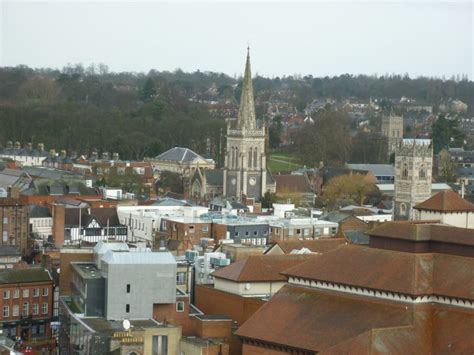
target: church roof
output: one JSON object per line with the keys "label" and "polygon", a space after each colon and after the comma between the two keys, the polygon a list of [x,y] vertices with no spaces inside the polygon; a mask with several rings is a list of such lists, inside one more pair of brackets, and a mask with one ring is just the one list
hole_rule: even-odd
{"label": "church roof", "polygon": [[244,77],[242,87],[242,91],[239,111],[238,116],[238,128],[252,129],[256,129],[256,118],[253,91],[251,72],[250,57],[248,50]]}
{"label": "church roof", "polygon": [[190,162],[195,160],[196,159],[201,159],[205,160],[205,159],[190,149],[188,148],[178,147],[174,147],[163,153],[157,156],[155,159],[160,160],[173,161],[177,161]]}
{"label": "church roof", "polygon": [[474,204],[471,203],[464,199],[457,193],[451,190],[445,190],[436,194],[430,198],[416,205],[414,208],[420,210],[432,211],[441,212],[470,212],[474,211]]}

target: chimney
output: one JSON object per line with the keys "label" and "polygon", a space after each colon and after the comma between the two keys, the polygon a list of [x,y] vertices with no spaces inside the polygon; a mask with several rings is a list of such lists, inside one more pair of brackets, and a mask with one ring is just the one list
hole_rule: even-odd
{"label": "chimney", "polygon": [[52,211],[53,227],[52,231],[53,235],[53,241],[56,246],[62,246],[64,243],[64,238],[65,216],[65,205],[53,203],[52,207]]}
{"label": "chimney", "polygon": [[42,143],[38,143],[37,147],[38,151],[43,152],[44,150],[44,144]]}
{"label": "chimney", "polygon": [[18,199],[20,196],[20,192],[18,187],[13,186],[9,186],[8,189],[8,197],[15,199]]}
{"label": "chimney", "polygon": [[61,158],[64,159],[67,157],[67,153],[66,150],[62,149],[64,150],[61,150],[60,155]]}
{"label": "chimney", "polygon": [[113,160],[115,161],[119,161],[119,154],[118,152],[114,152],[113,155]]}
{"label": "chimney", "polygon": [[16,149],[20,149],[21,147],[20,142],[18,141],[16,141],[14,145],[15,150]]}

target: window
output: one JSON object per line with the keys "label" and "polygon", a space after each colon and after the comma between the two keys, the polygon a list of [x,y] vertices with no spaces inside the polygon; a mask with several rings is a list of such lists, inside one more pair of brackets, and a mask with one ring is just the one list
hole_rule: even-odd
{"label": "window", "polygon": [[405,162],[405,164],[403,164],[402,173],[402,177],[404,178],[408,178],[408,166]]}
{"label": "window", "polygon": [[131,286],[129,285],[131,284],[127,284],[126,287],[126,293],[130,293]]}
{"label": "window", "polygon": [[33,291],[33,297],[38,297],[39,295],[39,288],[34,288]]}
{"label": "window", "polygon": [[179,312],[184,312],[184,302],[180,301],[176,303],[176,311]]}
{"label": "window", "polygon": [[307,228],[303,229],[303,234],[304,236],[308,236],[309,234],[309,230],[310,229]]}
{"label": "window", "polygon": [[250,232],[249,234],[249,231],[246,231],[245,234],[247,236],[249,236]]}
{"label": "window", "polygon": [[419,173],[419,178],[422,179],[426,178],[426,171],[424,166],[423,164],[420,168]]}
{"label": "window", "polygon": [[130,311],[130,305],[128,304],[126,304],[126,313],[129,313]]}
{"label": "window", "polygon": [[8,224],[8,217],[4,217],[3,220],[3,224]]}
{"label": "window", "polygon": [[203,225],[202,228],[202,232],[208,232],[209,230],[209,226],[207,225]]}
{"label": "window", "polygon": [[186,277],[186,273],[184,272],[178,272],[177,274],[176,283],[180,285],[185,284]]}
{"label": "window", "polygon": [[329,228],[328,227],[324,227],[323,230],[323,235],[329,235]]}
{"label": "window", "polygon": [[337,231],[337,227],[332,227],[331,230],[331,234],[334,235],[335,235]]}
{"label": "window", "polygon": [[152,339],[152,355],[167,355],[168,353],[168,337],[166,336],[153,336]]}
{"label": "window", "polygon": [[18,289],[14,289],[13,296],[13,298],[19,298],[20,292],[20,290]]}
{"label": "window", "polygon": [[257,168],[257,155],[258,157],[257,152],[257,148],[254,148],[254,158],[253,160],[254,168]]}
{"label": "window", "polygon": [[238,237],[239,236],[239,232],[237,231],[234,233],[235,237]]}
{"label": "window", "polygon": [[257,236],[258,234],[257,230],[256,232],[255,230],[253,233],[254,236]]}
{"label": "window", "polygon": [[23,294],[23,298],[25,298],[29,297],[29,289],[23,289],[22,294]]}
{"label": "window", "polygon": [[3,293],[3,299],[9,299],[10,297],[10,290],[4,290]]}
{"label": "window", "polygon": [[33,315],[38,315],[39,313],[39,304],[35,303],[32,308],[33,310]]}
{"label": "window", "polygon": [[44,334],[45,332],[45,326],[44,324],[40,324],[38,327],[38,334]]}
{"label": "window", "polygon": [[319,228],[315,228],[314,232],[315,236],[319,237],[321,234],[321,230]]}
{"label": "window", "polygon": [[48,303],[43,303],[42,306],[42,314],[44,315],[48,313]]}
{"label": "window", "polygon": [[293,230],[294,229],[290,228],[288,230],[288,236],[293,236]]}
{"label": "window", "polygon": [[400,206],[400,213],[402,216],[406,215],[406,206],[403,202]]}
{"label": "window", "polygon": [[42,296],[48,296],[48,288],[43,288],[42,292]]}
{"label": "window", "polygon": [[8,231],[3,231],[3,242],[7,242],[8,240]]}
{"label": "window", "polygon": [[252,159],[253,155],[252,152],[252,148],[250,148],[249,151],[248,163],[248,167],[251,168],[252,166]]}
{"label": "window", "polygon": [[194,233],[194,225],[190,225],[188,228],[189,233],[192,234]]}
{"label": "window", "polygon": [[19,305],[13,305],[13,309],[12,312],[13,317],[18,317],[19,315]]}
{"label": "window", "polygon": [[24,316],[28,316],[29,312],[29,304],[28,302],[24,302],[23,307],[22,315]]}
{"label": "window", "polygon": [[163,230],[167,230],[167,221],[165,220],[162,222]]}
{"label": "window", "polygon": [[3,306],[3,317],[5,318],[9,317],[9,306]]}

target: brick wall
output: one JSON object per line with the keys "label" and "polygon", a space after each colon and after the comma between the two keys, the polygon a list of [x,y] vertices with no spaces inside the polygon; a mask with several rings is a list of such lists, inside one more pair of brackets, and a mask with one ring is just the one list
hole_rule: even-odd
{"label": "brick wall", "polygon": [[227,338],[231,336],[232,320],[202,320],[196,317],[194,321],[195,325],[195,335],[204,338]]}
{"label": "brick wall", "polygon": [[52,204],[52,218],[53,220],[52,233],[54,244],[57,246],[62,246],[64,243],[65,221],[65,205],[59,204]]}
{"label": "brick wall", "polygon": [[80,250],[75,250],[75,252],[60,252],[60,277],[59,288],[60,296],[68,296],[72,295],[71,289],[72,275],[72,268],[70,264],[72,262],[93,262],[93,253],[85,251],[81,252]]}
{"label": "brick wall", "polygon": [[182,332],[183,336],[194,335],[194,319],[191,317],[189,317],[189,300],[187,296],[185,297],[177,297],[176,302],[184,302],[184,309],[181,313],[177,311],[177,306],[175,303],[171,304],[153,304],[153,318],[158,321],[182,327]]}
{"label": "brick wall", "polygon": [[239,296],[215,289],[213,287],[202,285],[197,285],[195,289],[195,305],[206,314],[211,315],[225,315],[235,321],[240,325],[252,316],[265,302],[264,300]]}
{"label": "brick wall", "polygon": [[9,245],[16,246],[23,256],[29,255],[27,242],[29,233],[29,210],[28,206],[22,204],[20,200],[7,198],[0,203],[0,246]]}

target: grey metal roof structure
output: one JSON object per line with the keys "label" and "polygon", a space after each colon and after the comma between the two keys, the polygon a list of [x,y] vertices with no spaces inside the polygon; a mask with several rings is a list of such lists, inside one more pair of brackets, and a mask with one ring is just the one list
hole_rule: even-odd
{"label": "grey metal roof structure", "polygon": [[158,160],[169,161],[173,161],[190,162],[200,158],[201,159],[205,160],[203,157],[188,148],[178,147],[174,147],[163,153],[154,158]]}
{"label": "grey metal roof structure", "polygon": [[363,170],[370,171],[376,176],[394,176],[395,174],[394,166],[389,164],[347,164],[348,167],[352,169],[359,170]]}
{"label": "grey metal roof structure", "polygon": [[149,264],[176,264],[176,260],[170,252],[115,252],[111,250],[107,251],[102,259],[102,262],[106,262],[108,264]]}

